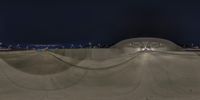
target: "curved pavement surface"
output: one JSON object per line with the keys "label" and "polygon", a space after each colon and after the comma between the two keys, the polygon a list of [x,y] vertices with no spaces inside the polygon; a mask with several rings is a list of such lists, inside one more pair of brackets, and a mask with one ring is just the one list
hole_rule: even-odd
{"label": "curved pavement surface", "polygon": [[[46,52],[28,52],[26,57],[31,59],[29,60],[22,60],[21,62],[26,62],[26,65],[22,65],[14,63],[11,58],[6,58],[5,55],[0,54],[2,58],[0,61],[0,100],[200,100],[200,72],[199,74],[200,67],[200,58],[197,54],[190,52],[169,52],[141,52],[135,57],[135,55],[124,55],[128,58],[134,57],[133,59],[126,59],[118,58],[109,59],[110,64],[115,63],[117,64],[118,60],[123,60],[127,62],[117,65],[111,68],[101,70],[78,68],[75,66],[65,63],[67,60],[61,56],[57,57],[53,56]],[[94,68],[100,68],[108,65],[99,64],[103,62],[96,62],[89,60],[86,65],[84,60],[76,63],[77,66],[83,65],[86,67],[92,67],[88,62],[97,63]],[[39,70],[42,72],[38,73],[33,73],[29,72],[39,67],[43,68],[49,71]],[[62,66],[61,69],[64,68],[62,71],[56,71],[52,70]],[[20,66],[28,66],[27,70],[20,69],[19,65]],[[41,74],[41,73],[51,71],[55,73]],[[52,63],[55,68],[50,66]],[[12,53],[13,56],[18,54]],[[51,70],[48,70],[49,65]],[[30,62],[33,60],[34,64]],[[49,61],[50,64],[46,63]],[[44,57],[43,59],[40,57]]]}

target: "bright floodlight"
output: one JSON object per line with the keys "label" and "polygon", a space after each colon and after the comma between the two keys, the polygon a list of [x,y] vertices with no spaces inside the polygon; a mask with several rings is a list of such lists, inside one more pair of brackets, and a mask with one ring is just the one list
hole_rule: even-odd
{"label": "bright floodlight", "polygon": [[141,51],[150,51],[152,49],[150,48],[145,47],[141,49],[143,50]]}

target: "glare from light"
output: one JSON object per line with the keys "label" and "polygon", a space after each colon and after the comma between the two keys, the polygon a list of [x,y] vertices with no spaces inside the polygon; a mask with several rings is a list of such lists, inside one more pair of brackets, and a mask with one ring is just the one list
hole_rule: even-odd
{"label": "glare from light", "polygon": [[141,48],[137,48],[136,51],[142,51]]}
{"label": "glare from light", "polygon": [[155,48],[151,48],[151,51],[155,51],[156,49]]}
{"label": "glare from light", "polygon": [[146,47],[142,48],[137,48],[137,51],[155,51],[155,48],[151,48]]}

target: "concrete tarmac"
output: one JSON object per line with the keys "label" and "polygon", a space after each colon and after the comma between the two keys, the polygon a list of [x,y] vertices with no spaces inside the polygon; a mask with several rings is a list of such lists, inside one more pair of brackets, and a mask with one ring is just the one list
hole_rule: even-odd
{"label": "concrete tarmac", "polygon": [[[156,51],[152,51],[136,52],[137,51],[127,53],[122,51],[117,55],[111,56],[114,53],[120,52],[115,50],[117,52],[110,52],[109,58],[101,58],[101,60],[94,59],[91,57],[78,59],[66,55],[62,55],[55,52],[46,51],[40,52],[35,51],[15,52],[10,52],[0,53],[1,60],[0,61],[0,100],[199,100],[200,98],[200,56],[193,52],[175,51],[164,51],[160,52]],[[101,52],[98,51],[99,55],[94,54],[98,58],[97,56],[101,56]]]}

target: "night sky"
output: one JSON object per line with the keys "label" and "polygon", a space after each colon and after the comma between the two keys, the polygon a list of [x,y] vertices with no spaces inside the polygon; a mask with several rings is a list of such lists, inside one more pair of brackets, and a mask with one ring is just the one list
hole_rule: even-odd
{"label": "night sky", "polygon": [[132,0],[121,2],[98,2],[93,0],[93,2],[73,1],[67,1],[63,2],[54,0],[56,1],[31,1],[21,2],[17,1],[13,2],[0,2],[0,41],[4,42],[13,43],[85,43],[89,42],[110,43],[115,43],[119,41],[127,38],[142,37],[158,37],[168,39],[180,44],[188,43],[192,43],[200,44],[200,2],[194,2],[190,1],[186,2],[183,1],[179,2],[172,1],[174,2],[167,1],[165,2],[161,0],[156,1],[146,0]]}

